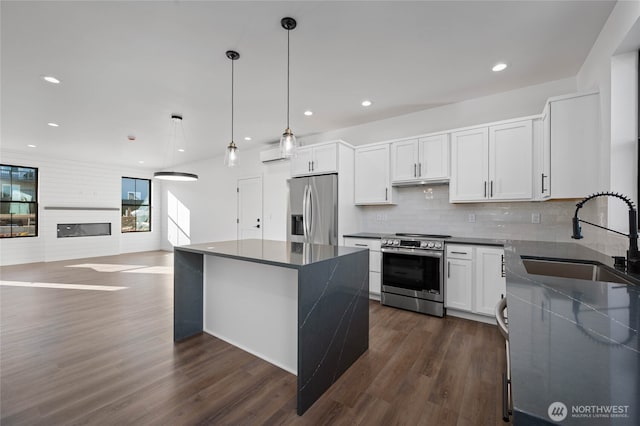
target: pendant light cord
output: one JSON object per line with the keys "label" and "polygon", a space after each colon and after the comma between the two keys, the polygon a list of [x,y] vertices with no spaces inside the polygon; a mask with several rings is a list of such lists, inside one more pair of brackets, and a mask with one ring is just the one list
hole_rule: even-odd
{"label": "pendant light cord", "polygon": [[234,60],[231,61],[232,67],[232,75],[231,82],[232,80],[231,91],[231,140],[233,143],[234,139]]}
{"label": "pendant light cord", "polygon": [[290,112],[290,96],[289,92],[290,82],[290,30],[287,30],[287,128],[290,128],[289,120]]}

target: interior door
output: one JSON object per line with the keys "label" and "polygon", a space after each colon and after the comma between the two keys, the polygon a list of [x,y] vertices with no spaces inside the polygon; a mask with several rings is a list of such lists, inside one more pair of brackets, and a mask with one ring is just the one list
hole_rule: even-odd
{"label": "interior door", "polygon": [[263,222],[262,217],[263,203],[262,176],[238,179],[237,184],[237,238],[241,240],[244,239],[263,239]]}

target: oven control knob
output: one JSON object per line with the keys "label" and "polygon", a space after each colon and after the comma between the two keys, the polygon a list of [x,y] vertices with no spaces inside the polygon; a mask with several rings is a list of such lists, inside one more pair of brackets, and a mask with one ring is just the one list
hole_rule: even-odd
{"label": "oven control knob", "polygon": [[396,239],[394,240],[393,241],[393,245],[398,246],[400,245],[400,240]]}
{"label": "oven control knob", "polygon": [[436,249],[440,249],[442,248],[442,244],[438,242],[435,243],[435,247]]}
{"label": "oven control knob", "polygon": [[427,246],[427,242],[424,241],[420,243],[420,247],[422,248],[426,248]]}
{"label": "oven control knob", "polygon": [[428,248],[434,248],[435,245],[434,242],[428,242]]}
{"label": "oven control knob", "polygon": [[386,239],[382,239],[381,242],[382,245],[386,245],[387,244],[387,240]]}

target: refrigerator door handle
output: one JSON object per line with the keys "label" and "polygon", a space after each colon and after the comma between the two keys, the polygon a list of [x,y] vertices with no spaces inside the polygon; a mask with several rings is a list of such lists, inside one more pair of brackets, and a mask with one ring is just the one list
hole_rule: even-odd
{"label": "refrigerator door handle", "polygon": [[303,234],[304,239],[306,240],[308,235],[307,234],[307,195],[308,187],[306,184],[303,191],[302,203],[303,202],[302,216]]}
{"label": "refrigerator door handle", "polygon": [[309,242],[313,242],[312,229],[313,231],[313,196],[312,198],[313,187],[309,184],[307,195],[308,198],[307,203],[307,207],[308,211],[306,212],[307,224],[308,228],[307,229],[307,235],[309,239]]}

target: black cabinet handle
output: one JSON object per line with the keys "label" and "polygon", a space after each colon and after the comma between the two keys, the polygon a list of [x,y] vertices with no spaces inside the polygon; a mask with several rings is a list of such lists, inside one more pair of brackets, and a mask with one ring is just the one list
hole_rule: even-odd
{"label": "black cabinet handle", "polygon": [[368,245],[364,244],[356,243],[353,245],[360,247],[368,247]]}
{"label": "black cabinet handle", "polygon": [[486,199],[487,195],[487,183],[488,182],[484,181],[484,196]]}
{"label": "black cabinet handle", "polygon": [[418,176],[421,176],[422,175],[421,170],[421,163],[418,163]]}
{"label": "black cabinet handle", "polygon": [[541,175],[541,191],[543,195],[546,191],[545,187],[544,186],[544,181],[545,177],[547,177],[543,172]]}
{"label": "black cabinet handle", "polygon": [[448,264],[448,268],[447,277],[450,278],[450,269],[451,269],[450,267],[451,265],[449,261]]}
{"label": "black cabinet handle", "polygon": [[449,253],[454,254],[460,254],[465,255],[469,253],[466,252],[452,251]]}
{"label": "black cabinet handle", "polygon": [[490,183],[490,198],[494,197],[493,196],[493,180],[491,180]]}
{"label": "black cabinet handle", "polygon": [[414,177],[417,177],[417,164],[414,163]]}
{"label": "black cabinet handle", "polygon": [[385,201],[389,200],[388,199],[388,188],[385,188]]}
{"label": "black cabinet handle", "polygon": [[506,270],[505,266],[504,255],[501,255],[501,277],[506,277]]}

